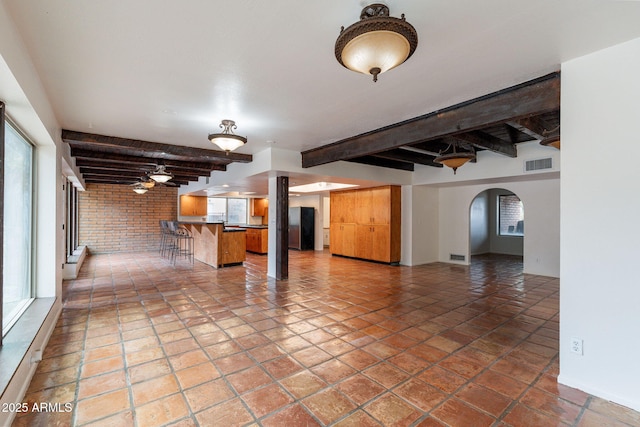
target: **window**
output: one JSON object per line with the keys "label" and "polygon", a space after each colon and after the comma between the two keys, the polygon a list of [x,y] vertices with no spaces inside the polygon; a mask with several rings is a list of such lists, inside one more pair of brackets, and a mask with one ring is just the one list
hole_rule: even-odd
{"label": "window", "polygon": [[231,199],[227,199],[227,222],[234,224],[247,224],[247,199]]}
{"label": "window", "polygon": [[3,265],[2,274],[2,336],[6,333],[28,306],[32,300],[32,267],[31,263],[32,245],[32,215],[33,201],[32,197],[33,187],[33,147],[10,123],[4,122],[4,133],[3,174],[4,178],[3,195],[3,244],[2,261]]}
{"label": "window", "polygon": [[78,238],[78,192],[77,188],[73,186],[72,182],[67,179],[65,185],[65,190],[66,202],[65,223],[66,239],[65,243],[66,247],[66,254],[67,258],[72,256],[77,248],[79,243]]}
{"label": "window", "polygon": [[504,236],[524,236],[524,211],[522,201],[515,195],[498,195],[499,229],[499,235]]}
{"label": "window", "polygon": [[216,221],[223,221],[229,224],[247,224],[248,199],[240,198],[213,198],[209,197],[207,201],[207,220],[211,222]]}

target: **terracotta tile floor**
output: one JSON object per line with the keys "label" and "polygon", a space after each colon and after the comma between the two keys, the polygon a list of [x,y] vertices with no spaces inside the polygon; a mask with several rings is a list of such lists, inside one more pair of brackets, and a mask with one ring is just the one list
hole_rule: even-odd
{"label": "terracotta tile floor", "polygon": [[521,261],[508,257],[480,257],[469,267],[441,264],[412,267],[397,267],[340,258],[324,253],[290,251],[289,280],[280,282],[266,278],[266,257],[249,255],[245,265],[216,270],[198,262],[193,269],[179,261],[174,267],[155,253],[89,256],[78,279],[64,283],[64,310],[25,397],[25,402],[72,403],[72,412],[22,413],[13,424],[19,426],[231,426],[235,425],[298,426],[332,425],[339,426],[640,426],[639,413],[558,384],[558,279],[522,274]]}

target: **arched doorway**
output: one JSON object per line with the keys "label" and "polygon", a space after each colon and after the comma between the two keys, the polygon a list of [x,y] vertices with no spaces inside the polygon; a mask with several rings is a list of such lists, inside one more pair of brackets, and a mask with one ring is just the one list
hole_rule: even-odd
{"label": "arched doorway", "polygon": [[522,201],[514,192],[501,188],[493,188],[482,191],[471,202],[469,214],[469,252],[472,258],[479,255],[496,254],[524,257],[524,206]]}

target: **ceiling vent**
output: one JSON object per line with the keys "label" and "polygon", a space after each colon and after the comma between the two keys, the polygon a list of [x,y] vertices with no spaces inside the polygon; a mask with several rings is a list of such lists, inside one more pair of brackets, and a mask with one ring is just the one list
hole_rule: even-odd
{"label": "ceiling vent", "polygon": [[549,158],[538,159],[532,160],[526,160],[524,163],[524,172],[530,172],[542,170],[553,169],[553,160],[550,156]]}

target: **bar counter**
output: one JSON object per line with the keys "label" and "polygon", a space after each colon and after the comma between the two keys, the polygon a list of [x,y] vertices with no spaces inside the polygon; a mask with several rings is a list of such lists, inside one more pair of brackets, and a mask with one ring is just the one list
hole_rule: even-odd
{"label": "bar counter", "polygon": [[246,258],[246,239],[245,234],[246,230],[242,228],[226,228],[222,222],[208,223],[182,222],[180,224],[189,230],[193,238],[194,247],[193,250],[195,259],[216,268],[232,265],[242,264]]}

